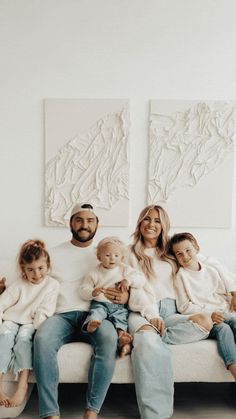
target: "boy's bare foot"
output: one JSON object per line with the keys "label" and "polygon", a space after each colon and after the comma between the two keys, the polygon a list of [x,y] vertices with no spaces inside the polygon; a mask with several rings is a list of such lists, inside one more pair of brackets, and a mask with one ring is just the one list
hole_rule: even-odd
{"label": "boy's bare foot", "polygon": [[100,325],[101,325],[101,321],[96,320],[92,320],[88,322],[87,326],[87,330],[90,334],[91,333],[95,332]]}
{"label": "boy's bare foot", "polygon": [[130,342],[129,344],[125,344],[120,348],[120,352],[119,354],[121,358],[122,358],[131,353],[132,349],[132,345]]}
{"label": "boy's bare foot", "polygon": [[86,409],[84,413],[83,419],[97,419],[97,417],[98,417],[96,412],[88,409]]}
{"label": "boy's bare foot", "polygon": [[47,419],[60,419],[60,417],[58,416],[54,416],[56,415],[47,417]]}
{"label": "boy's bare foot", "polygon": [[5,393],[1,391],[0,392],[0,406],[3,406],[8,407],[9,405],[9,397],[5,395]]}
{"label": "boy's bare foot", "polygon": [[26,396],[27,391],[28,387],[29,386],[25,385],[18,388],[15,393],[9,400],[9,407],[14,407],[18,406],[22,404]]}

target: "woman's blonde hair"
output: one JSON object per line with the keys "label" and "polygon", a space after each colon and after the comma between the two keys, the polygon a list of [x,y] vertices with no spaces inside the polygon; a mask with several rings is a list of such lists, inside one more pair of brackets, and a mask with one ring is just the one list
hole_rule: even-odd
{"label": "woman's blonde hair", "polygon": [[47,250],[46,249],[44,242],[38,239],[34,239],[36,240],[29,240],[27,241],[21,246],[18,257],[18,264],[22,278],[26,279],[24,268],[26,264],[29,264],[36,260],[40,259],[40,258],[45,256],[48,270],[51,268],[51,263],[49,254]]}
{"label": "woman's blonde hair", "polygon": [[170,263],[172,267],[173,273],[176,271],[176,264],[174,258],[167,254],[168,234],[170,227],[170,222],[169,217],[166,211],[161,206],[152,204],[146,207],[142,210],[140,214],[137,222],[135,231],[133,234],[133,243],[131,246],[131,250],[136,257],[142,270],[146,277],[150,279],[154,277],[154,272],[152,264],[152,260],[149,256],[145,254],[145,247],[142,234],[141,233],[141,224],[144,219],[148,214],[150,210],[155,209],[159,214],[160,221],[162,229],[160,235],[157,240],[156,247],[156,253],[159,258]]}

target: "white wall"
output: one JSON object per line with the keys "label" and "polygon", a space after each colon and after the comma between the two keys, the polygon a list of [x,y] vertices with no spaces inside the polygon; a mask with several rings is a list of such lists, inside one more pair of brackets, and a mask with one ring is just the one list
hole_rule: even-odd
{"label": "white wall", "polygon": [[[0,0],[0,177],[1,181],[0,226],[1,258],[14,257],[21,243],[28,238],[39,236],[50,246],[70,237],[68,229],[50,228],[43,225],[44,134],[43,129],[43,98],[131,98],[131,191],[130,228],[100,230],[99,237],[112,233],[120,235],[123,239],[128,240],[140,211],[146,204],[147,163],[148,153],[148,108],[150,99],[221,100],[236,100],[236,4],[234,0]],[[236,226],[234,217],[232,229],[191,229],[200,241],[203,252],[217,257],[236,271]],[[219,199],[222,185],[215,185],[219,190]],[[234,200],[236,195],[236,185],[235,181]]]}

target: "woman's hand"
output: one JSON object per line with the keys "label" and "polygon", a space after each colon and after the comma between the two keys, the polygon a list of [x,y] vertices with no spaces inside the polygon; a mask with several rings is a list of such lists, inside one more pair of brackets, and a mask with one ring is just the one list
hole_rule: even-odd
{"label": "woman's hand", "polygon": [[129,293],[126,291],[122,291],[116,288],[103,288],[103,293],[107,299],[116,304],[126,304],[128,301],[129,297]]}
{"label": "woman's hand", "polygon": [[165,328],[165,324],[163,319],[159,317],[158,318],[154,318],[150,320],[150,324],[156,328],[159,332],[161,336],[163,335]]}

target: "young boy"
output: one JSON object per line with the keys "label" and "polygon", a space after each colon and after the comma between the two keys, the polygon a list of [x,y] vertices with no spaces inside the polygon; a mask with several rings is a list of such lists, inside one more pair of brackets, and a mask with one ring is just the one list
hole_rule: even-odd
{"label": "young boy", "polygon": [[216,265],[211,266],[199,261],[198,254],[199,250],[199,246],[193,235],[189,233],[180,233],[174,235],[169,242],[169,250],[171,254],[175,256],[180,267],[176,275],[176,279],[175,283],[176,289],[176,299],[178,311],[183,314],[204,313],[211,315],[213,326],[209,336],[217,340],[218,350],[224,361],[226,366],[236,380],[236,284],[234,280],[222,266]]}

